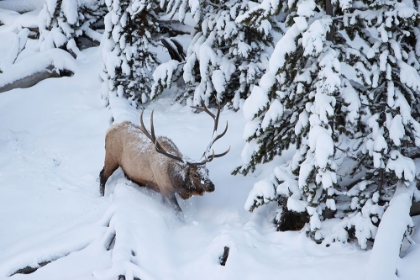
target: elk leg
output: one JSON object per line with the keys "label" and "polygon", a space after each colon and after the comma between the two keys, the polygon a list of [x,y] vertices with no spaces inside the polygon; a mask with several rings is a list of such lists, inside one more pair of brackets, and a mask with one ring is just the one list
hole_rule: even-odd
{"label": "elk leg", "polygon": [[104,173],[104,169],[106,168],[103,168],[100,173],[99,175],[100,179],[100,189],[99,189],[101,197],[102,196],[104,196],[104,191],[106,182],[108,178],[105,178]]}
{"label": "elk leg", "polygon": [[[125,178],[129,181],[134,182],[127,173],[123,171],[124,173]],[[139,183],[138,185],[140,185]]]}
{"label": "elk leg", "polygon": [[177,201],[176,197],[174,193],[173,193],[165,196],[163,196],[164,203],[168,204],[174,208],[177,213],[182,213],[182,210]]}
{"label": "elk leg", "polygon": [[106,183],[108,179],[112,174],[118,167],[118,165],[111,168],[109,168],[105,165],[103,169],[101,171],[99,175],[100,179],[100,192],[101,196],[104,196],[105,186]]}

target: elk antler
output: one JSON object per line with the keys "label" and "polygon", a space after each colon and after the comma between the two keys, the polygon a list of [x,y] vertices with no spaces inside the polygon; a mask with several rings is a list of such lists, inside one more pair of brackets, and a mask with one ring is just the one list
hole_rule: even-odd
{"label": "elk antler", "polygon": [[151,132],[149,133],[145,127],[143,120],[144,107],[143,109],[140,116],[140,122],[141,126],[140,127],[141,131],[145,134],[145,136],[149,138],[155,146],[155,149],[157,152],[176,160],[183,162],[185,161],[181,157],[171,154],[164,150],[157,140],[155,134],[153,120],[153,115],[154,111],[152,110],[150,121],[151,128]]}
{"label": "elk antler", "polygon": [[[211,148],[214,143],[219,139],[224,136],[228,129],[228,123],[226,123],[226,127],[222,133],[217,135],[218,124],[219,120],[220,112],[220,104],[217,100],[217,97],[216,100],[218,108],[216,115],[215,115],[211,112],[209,110],[205,104],[205,100],[201,99],[201,107],[197,106],[190,106],[193,108],[202,111],[206,112],[214,121],[214,126],[212,139],[208,145],[207,148],[203,154],[204,160],[200,162],[194,163],[192,164],[197,165],[201,165],[211,161],[215,158],[224,156],[225,155],[230,151],[230,145],[229,147],[225,152],[218,154],[214,154],[214,150],[212,149]],[[208,158],[209,153],[211,149],[211,154]]]}

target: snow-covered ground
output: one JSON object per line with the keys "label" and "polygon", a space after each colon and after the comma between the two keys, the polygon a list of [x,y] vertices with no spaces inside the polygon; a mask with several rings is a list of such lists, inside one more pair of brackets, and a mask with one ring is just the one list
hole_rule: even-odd
{"label": "snow-covered ground", "polygon": [[[217,191],[179,202],[185,214],[185,221],[181,222],[172,209],[163,204],[160,195],[127,181],[119,169],[107,183],[105,198],[99,195],[98,175],[103,166],[104,151],[104,137],[113,115],[117,121],[128,120],[138,123],[139,111],[122,103],[111,111],[101,97],[99,74],[101,69],[99,48],[90,48],[80,55],[73,68],[75,76],[45,80],[30,88],[11,90],[0,94],[0,279],[114,279],[124,274],[127,279],[159,280],[216,279],[365,279],[371,251],[360,250],[355,244],[333,244],[329,247],[318,245],[306,237],[305,232],[277,232],[266,214],[270,207],[259,209],[252,214],[245,211],[243,206],[253,183],[266,175],[261,169],[255,176],[230,176],[231,171],[240,164],[240,154],[245,143],[242,137],[245,122],[242,112],[223,111],[221,115],[221,128],[226,120],[230,123],[228,133],[214,146],[217,153],[231,146],[230,154],[207,164]],[[146,124],[153,108],[156,134],[170,136],[183,153],[194,159],[199,158],[211,137],[212,121],[206,114],[194,114],[190,109],[173,103],[172,97],[167,95],[147,106],[145,113]],[[399,279],[414,280],[420,276],[420,247],[414,244],[409,247],[397,265]],[[0,32],[0,59],[6,55],[13,36],[11,31]],[[219,264],[225,245],[231,249],[225,267]],[[29,274],[16,273],[27,267],[39,269]],[[413,240],[420,244],[420,230],[413,234]],[[415,224],[420,228],[420,220],[415,218]]]}

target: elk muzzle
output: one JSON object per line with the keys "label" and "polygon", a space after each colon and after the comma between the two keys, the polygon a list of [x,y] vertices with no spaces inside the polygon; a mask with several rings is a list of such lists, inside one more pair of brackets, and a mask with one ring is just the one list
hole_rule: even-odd
{"label": "elk muzzle", "polygon": [[208,182],[205,182],[204,187],[206,192],[213,192],[215,190],[215,186],[212,181],[208,180]]}

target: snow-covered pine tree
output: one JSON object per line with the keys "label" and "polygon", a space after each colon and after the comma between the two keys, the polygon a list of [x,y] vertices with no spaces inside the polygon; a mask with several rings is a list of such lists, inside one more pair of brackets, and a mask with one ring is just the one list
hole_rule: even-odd
{"label": "snow-covered pine tree", "polygon": [[[338,109],[336,105],[340,97],[341,83],[341,70],[338,58],[339,52],[332,48],[333,42],[327,41],[327,34],[332,20],[322,12],[317,12],[315,1],[301,1],[290,6],[292,20],[287,21],[291,24],[277,45],[274,53],[270,60],[269,68],[244,105],[244,112],[249,122],[245,132],[249,142],[243,154],[249,164],[237,171],[245,174],[254,168],[255,164],[269,161],[295,144],[296,151],[294,156],[283,169],[278,168],[276,176],[272,177],[278,186],[275,190],[273,183],[258,184],[254,191],[263,192],[262,201],[258,198],[261,193],[252,194],[251,205],[248,199],[247,206],[251,209],[269,200],[278,200],[285,203],[282,210],[299,213],[304,212],[309,218],[310,230],[318,240],[322,237],[316,235],[321,226],[322,215],[326,205],[332,210],[336,210],[334,197],[337,180],[334,146],[338,146],[338,139],[335,132],[335,120]],[[271,189],[271,193],[265,193]]]}
{"label": "snow-covered pine tree", "polygon": [[138,104],[147,102],[149,97],[152,81],[152,72],[156,64],[157,59],[155,54],[151,51],[149,47],[158,45],[156,40],[159,27],[155,11],[157,7],[157,3],[153,0],[105,0],[109,11],[105,18],[105,31],[103,43],[103,52],[104,72],[102,76],[104,83],[104,89],[106,97],[111,92],[115,93],[119,96],[129,99],[134,107]]}
{"label": "snow-covered pine tree", "polygon": [[[360,28],[356,34],[366,44],[365,53],[371,65],[370,72],[363,81],[366,88],[365,94],[360,96],[362,120],[364,128],[354,140],[357,148],[353,150],[358,161],[349,174],[354,180],[353,186],[347,193],[352,199],[349,211],[359,213],[358,217],[350,221],[361,246],[365,246],[364,238],[374,238],[383,212],[387,207],[399,185],[404,185],[408,188],[415,181],[416,169],[414,160],[420,156],[420,120],[418,112],[419,108],[420,78],[419,74],[420,66],[419,62],[420,54],[418,47],[419,41],[419,28],[420,18],[417,2],[411,1],[374,1],[367,9],[361,5],[359,11],[345,15],[344,20],[348,34],[354,33],[355,22],[362,22],[366,28]],[[365,236],[362,228],[368,227],[372,230],[371,236]]]}
{"label": "snow-covered pine tree", "polygon": [[[307,0],[288,2],[290,11],[287,31],[278,43],[270,61],[268,69],[244,105],[245,116],[248,121],[244,134],[248,142],[243,152],[244,165],[234,171],[244,174],[255,170],[256,165],[270,161],[287,150],[294,150],[294,155],[285,163],[275,168],[272,176],[255,184],[245,205],[249,210],[275,200],[279,205],[279,211],[275,219],[280,229],[300,228],[308,221],[307,231],[317,241],[345,241],[356,237],[361,247],[366,248],[367,240],[375,238],[377,227],[390,197],[398,182],[409,185],[414,179],[415,170],[413,157],[418,157],[419,145],[418,102],[418,54],[417,45],[419,17],[414,4],[410,5],[395,1],[367,3],[359,2],[351,7],[349,1],[337,1],[333,10],[331,3]],[[272,1],[264,1],[245,16],[252,20],[258,8],[270,16],[268,8],[275,9]],[[332,23],[338,29],[331,29]]]}
{"label": "snow-covered pine tree", "polygon": [[81,49],[88,47],[93,44],[98,44],[101,40],[102,34],[96,30],[102,26],[100,23],[106,13],[106,9],[104,4],[104,0],[46,0],[39,15],[40,50],[55,48],[59,48],[66,49],[75,54]]}
{"label": "snow-covered pine tree", "polygon": [[[179,7],[179,14],[182,21],[188,8],[194,17],[196,24],[192,40],[187,51],[186,60],[182,70],[183,78],[188,88],[181,93],[180,100],[187,100],[187,104],[194,105],[199,104],[202,98],[208,103],[214,103],[215,96],[219,101],[229,102],[236,111],[251,91],[254,84],[258,83],[268,59],[267,50],[273,46],[273,31],[276,27],[272,19],[263,21],[259,28],[254,28],[234,21],[250,8],[251,2],[240,0],[233,1],[191,1],[187,2],[175,1],[178,5],[170,4],[172,14],[175,7]],[[160,68],[161,75],[157,75],[162,86],[156,88],[152,96],[157,96],[165,86],[171,86],[167,79],[177,70],[172,63]]]}
{"label": "snow-covered pine tree", "polygon": [[254,84],[257,84],[268,60],[267,49],[273,45],[273,30],[276,26],[274,22],[266,19],[257,29],[235,21],[250,8],[251,2],[240,0],[234,1],[204,2],[207,6],[203,11],[203,16],[197,26],[197,30],[187,51],[186,63],[184,67],[184,81],[189,85],[193,104],[197,104],[202,97],[207,103],[215,96],[220,101],[229,102],[236,111],[243,101],[250,93]]}

